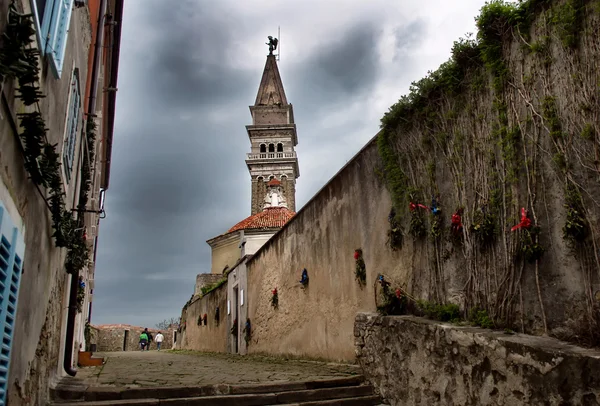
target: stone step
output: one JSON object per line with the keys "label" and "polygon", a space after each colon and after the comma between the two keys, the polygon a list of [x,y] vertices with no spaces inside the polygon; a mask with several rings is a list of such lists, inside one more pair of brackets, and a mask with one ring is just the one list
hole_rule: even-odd
{"label": "stone step", "polygon": [[381,403],[381,399],[373,394],[373,388],[367,384],[360,386],[346,386],[331,388],[325,388],[294,391],[286,391],[278,393],[264,393],[191,397],[158,399],[154,398],[140,399],[127,399],[94,401],[52,403],[51,406],[57,405],[84,406],[106,406],[110,405],[147,406],[153,405],[180,406],[194,405],[203,406],[248,406],[271,405],[331,405],[349,406],[356,405],[376,405]]}
{"label": "stone step", "polygon": [[55,401],[84,401],[88,402],[97,401],[105,401],[149,399],[193,398],[210,396],[273,393],[296,392],[301,391],[332,388],[344,388],[355,387],[364,382],[364,376],[347,377],[323,380],[258,384],[236,385],[217,385],[165,387],[131,388],[105,387],[87,387],[80,382],[75,385],[73,380],[65,380],[55,388],[51,390],[51,398]]}
{"label": "stone step", "polygon": [[265,406],[270,405],[293,406],[373,406],[377,405],[382,406],[380,397],[374,395],[349,398],[344,398],[287,404],[278,403],[275,394],[259,394],[255,395],[236,395],[224,396],[191,398],[169,399],[145,399],[123,400],[80,402],[51,403],[50,406],[58,405],[71,406],[179,406]]}
{"label": "stone step", "polygon": [[332,388],[286,392],[277,394],[277,400],[279,404],[287,404],[295,402],[306,402],[327,400],[358,397],[373,395],[373,387],[369,385],[362,385],[364,386],[344,387]]}
{"label": "stone step", "polygon": [[372,396],[367,396],[329,400],[315,401],[298,403],[282,405],[280,406],[387,406],[382,404],[381,403],[381,399],[379,396],[371,395]]}

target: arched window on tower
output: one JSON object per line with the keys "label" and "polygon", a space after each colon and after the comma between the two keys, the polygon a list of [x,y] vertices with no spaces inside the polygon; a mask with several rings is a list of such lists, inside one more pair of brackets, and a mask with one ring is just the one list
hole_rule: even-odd
{"label": "arched window on tower", "polygon": [[277,146],[277,152],[283,152],[283,145],[282,143],[278,143]]}
{"label": "arched window on tower", "polygon": [[275,152],[275,148],[274,144],[269,144],[269,152]]}
{"label": "arched window on tower", "polygon": [[266,153],[266,144],[260,144],[260,152],[262,153]]}

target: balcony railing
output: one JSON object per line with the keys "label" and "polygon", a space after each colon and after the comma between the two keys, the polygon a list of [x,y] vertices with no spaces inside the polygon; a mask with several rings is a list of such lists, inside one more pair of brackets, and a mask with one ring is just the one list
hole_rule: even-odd
{"label": "balcony railing", "polygon": [[296,158],[296,152],[269,152],[267,153],[251,153],[247,154],[247,160],[251,160],[272,159],[283,159]]}

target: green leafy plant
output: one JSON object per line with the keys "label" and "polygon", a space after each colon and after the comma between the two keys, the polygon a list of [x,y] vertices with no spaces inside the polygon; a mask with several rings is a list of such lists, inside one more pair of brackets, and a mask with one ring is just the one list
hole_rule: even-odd
{"label": "green leafy plant", "polygon": [[376,307],[379,314],[384,315],[402,315],[407,313],[408,305],[408,298],[400,289],[396,289],[396,291],[392,291],[388,284],[384,282],[379,296],[380,300]]}
{"label": "green leafy plant", "polygon": [[520,250],[521,254],[527,262],[532,263],[536,262],[544,255],[545,249],[538,241],[541,230],[539,226],[534,226],[529,229],[521,229]]}
{"label": "green leafy plant", "polygon": [[86,286],[82,278],[79,278],[78,282],[77,299],[77,309],[81,314],[82,310],[83,304],[85,300],[85,290],[86,292],[85,286]]}
{"label": "green leafy plant", "polygon": [[388,231],[388,238],[387,243],[391,249],[395,251],[401,249],[403,242],[403,234],[402,229],[396,217],[396,212],[394,208],[392,208],[388,216],[388,220],[390,227]]}
{"label": "green leafy plant", "polygon": [[201,292],[202,296],[206,295],[211,292],[217,289],[223,285],[227,282],[227,278],[224,278],[214,283],[204,286],[201,288]]}
{"label": "green leafy plant", "polygon": [[468,319],[470,323],[474,325],[479,327],[491,329],[495,327],[493,320],[489,316],[487,311],[478,307],[475,307],[470,310]]}
{"label": "green leafy plant", "polygon": [[570,182],[565,189],[565,207],[567,212],[566,221],[563,230],[563,234],[564,238],[572,243],[576,243],[584,241],[588,233],[588,229],[584,213],[583,202],[581,194],[578,188]]}
{"label": "green leafy plant", "polygon": [[359,284],[364,285],[366,282],[366,266],[363,257],[362,249],[359,248],[354,251],[355,267],[355,277]]}
{"label": "green leafy plant", "polygon": [[[65,208],[63,188],[60,172],[60,157],[56,150],[56,145],[49,144],[47,140],[47,129],[40,111],[17,114],[22,132],[18,135],[22,141],[24,153],[24,165],[33,183],[49,189],[48,204],[51,212],[54,231],[53,235],[56,247],[67,247],[66,271],[70,273],[76,273],[88,264],[89,250],[84,239],[83,215],[77,222],[73,217],[72,213]],[[44,96],[39,89],[39,68],[38,64],[39,52],[30,46],[33,41],[35,31],[31,14],[19,14],[14,2],[9,5],[7,26],[3,38],[3,46],[0,52],[0,74],[4,80],[12,78],[18,81],[16,96],[27,106],[37,105]],[[90,186],[90,176],[88,172],[82,185],[81,201],[87,202],[87,196]]]}
{"label": "green leafy plant", "polygon": [[497,223],[496,215],[490,212],[491,211],[484,207],[479,209],[474,213],[473,222],[470,228],[471,233],[473,233],[481,248],[485,248],[491,245],[496,241],[497,231],[496,223]]}
{"label": "green leafy plant", "polygon": [[442,237],[443,227],[443,217],[439,214],[432,214],[431,217],[431,230],[430,235],[433,241],[440,241],[438,240]]}
{"label": "green leafy plant", "polygon": [[450,303],[446,304],[435,303],[423,300],[418,300],[417,305],[418,309],[428,318],[444,322],[458,322],[461,318],[461,314],[459,306],[455,304]]}

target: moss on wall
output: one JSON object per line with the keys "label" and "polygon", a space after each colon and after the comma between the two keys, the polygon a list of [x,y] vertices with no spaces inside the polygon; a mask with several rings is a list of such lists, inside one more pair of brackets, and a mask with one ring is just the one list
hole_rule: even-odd
{"label": "moss on wall", "polygon": [[[560,326],[563,321],[576,318],[578,327],[569,334],[571,339],[584,344],[600,344],[598,305],[595,294],[598,289],[598,224],[600,193],[598,156],[600,145],[598,140],[600,101],[598,96],[600,56],[600,39],[596,34],[600,29],[598,1],[580,0],[529,0],[519,3],[492,1],[483,7],[477,20],[478,34],[455,42],[451,59],[427,77],[413,84],[410,93],[402,98],[384,115],[378,146],[384,165],[383,175],[391,195],[398,223],[421,244],[421,249],[428,253],[425,267],[412,270],[428,274],[429,283],[416,289],[437,302],[456,301],[467,312],[476,306],[487,310],[497,325],[522,331],[564,334]],[[426,210],[409,210],[410,202],[428,204],[433,197],[442,208],[443,218],[448,221],[452,213],[462,210],[462,230],[455,236],[448,227],[436,225],[439,217]],[[522,209],[526,210],[531,226],[510,230],[524,219]],[[579,310],[565,316],[562,308],[567,303]]]}

